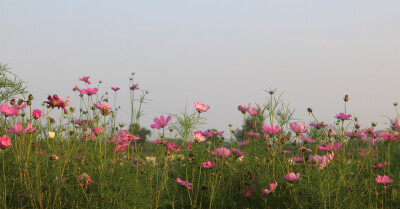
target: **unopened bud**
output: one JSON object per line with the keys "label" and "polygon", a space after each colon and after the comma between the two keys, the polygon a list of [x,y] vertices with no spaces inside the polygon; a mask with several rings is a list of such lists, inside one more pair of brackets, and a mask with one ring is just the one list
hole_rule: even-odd
{"label": "unopened bud", "polygon": [[333,131],[330,129],[329,128],[328,135],[330,137],[334,136],[333,135]]}
{"label": "unopened bud", "polygon": [[24,100],[20,99],[18,101],[18,105],[22,105],[23,101]]}
{"label": "unopened bud", "polygon": [[29,101],[33,100],[33,97],[31,93],[28,97],[28,100],[31,100]]}
{"label": "unopened bud", "polygon": [[10,104],[13,105],[15,104],[15,99],[11,99]]}
{"label": "unopened bud", "polygon": [[377,123],[373,122],[371,123],[372,127],[376,127],[377,125]]}
{"label": "unopened bud", "polygon": [[344,98],[344,100],[346,103],[349,99],[348,95],[346,94]]}
{"label": "unopened bud", "polygon": [[399,104],[396,102],[392,105],[397,106]]}
{"label": "unopened bud", "polygon": [[312,113],[312,108],[308,108],[307,111],[310,113]]}

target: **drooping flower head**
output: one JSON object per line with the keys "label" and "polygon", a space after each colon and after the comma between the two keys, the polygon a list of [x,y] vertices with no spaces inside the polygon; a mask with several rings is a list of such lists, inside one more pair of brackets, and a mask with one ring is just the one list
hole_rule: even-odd
{"label": "drooping flower head", "polygon": [[88,96],[97,94],[98,90],[97,88],[88,88],[86,89],[79,89],[80,94],[82,95],[87,94]]}
{"label": "drooping flower head", "polygon": [[210,107],[210,106],[203,104],[198,103],[200,102],[196,102],[194,105],[194,106],[197,112],[198,111],[199,113],[206,112]]}
{"label": "drooping flower head", "polygon": [[273,136],[279,133],[280,131],[279,126],[275,126],[271,125],[272,126],[263,125],[262,128],[263,129],[265,133],[270,134],[268,135]]}
{"label": "drooping flower head", "polygon": [[0,148],[4,150],[8,148],[11,143],[11,139],[5,135],[2,137],[0,137]]}
{"label": "drooping flower head", "polygon": [[350,114],[347,115],[343,113],[340,113],[336,115],[335,118],[336,118],[343,121],[346,120],[350,120],[352,115]]}
{"label": "drooping flower head", "polygon": [[289,182],[293,182],[298,180],[300,176],[300,173],[295,174],[295,173],[292,172],[284,176],[285,180]]}
{"label": "drooping flower head", "polygon": [[276,180],[273,181],[276,183],[270,183],[269,185],[269,189],[263,189],[262,192],[262,196],[264,196],[264,197],[275,190],[277,186],[277,184]]}
{"label": "drooping flower head", "polygon": [[90,76],[85,76],[87,77],[83,76],[85,77],[79,78],[79,81],[83,81],[88,84],[92,84],[91,83],[89,80]]}
{"label": "drooping flower head", "polygon": [[14,107],[15,106],[10,106],[6,103],[5,103],[1,106],[0,107],[0,112],[4,115],[8,117],[12,117],[18,114],[19,113],[19,109]]}
{"label": "drooping flower head", "polygon": [[32,132],[36,129],[35,128],[31,128],[31,124],[29,122],[24,130],[20,122],[17,121],[15,124],[15,127],[11,127],[8,129],[5,128],[3,129],[9,133],[19,134],[19,135],[27,133]]}
{"label": "drooping flower head", "polygon": [[215,165],[215,161],[212,162],[208,161],[207,162],[203,162],[202,165],[204,168],[210,168],[214,166]]}
{"label": "drooping flower head", "polygon": [[178,183],[182,186],[188,188],[188,189],[192,189],[192,183],[187,182],[189,181],[184,181],[179,178],[176,179],[177,183]]}
{"label": "drooping flower head", "polygon": [[160,129],[166,127],[171,119],[172,119],[172,116],[169,115],[165,120],[165,118],[162,114],[160,117],[161,118],[154,118],[154,124],[151,125],[151,128],[155,129],[153,128]]}
{"label": "drooping flower head", "polygon": [[299,124],[292,122],[294,123],[290,123],[290,128],[293,129],[291,130],[295,132],[297,136],[301,136],[299,135],[305,132],[307,132],[307,129],[304,122],[303,121],[301,125],[297,125]]}
{"label": "drooping flower head", "polygon": [[379,183],[384,184],[391,183],[395,180],[389,178],[389,177],[385,175],[383,176],[377,175],[377,178],[375,178],[376,182]]}
{"label": "drooping flower head", "polygon": [[197,131],[192,134],[194,140],[199,141],[197,142],[202,142],[206,140],[206,138],[201,131]]}

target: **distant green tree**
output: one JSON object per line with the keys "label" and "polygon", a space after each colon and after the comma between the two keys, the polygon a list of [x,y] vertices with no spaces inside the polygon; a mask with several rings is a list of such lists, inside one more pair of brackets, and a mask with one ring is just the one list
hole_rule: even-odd
{"label": "distant green tree", "polygon": [[140,127],[139,124],[133,123],[135,124],[131,124],[129,128],[129,132],[140,138],[137,142],[142,143],[146,141],[147,140],[147,136],[149,136],[151,135],[151,131],[150,130],[143,127]]}
{"label": "distant green tree", "polygon": [[234,134],[236,140],[239,141],[243,141],[244,139],[244,131],[246,127],[246,132],[250,132],[249,131],[256,133],[260,133],[262,137],[262,127],[263,123],[261,122],[255,122],[256,117],[250,115],[246,117],[246,126],[243,122],[241,129],[236,129],[235,133]]}
{"label": "distant green tree", "polygon": [[10,72],[10,68],[7,67],[7,65],[0,63],[0,102],[3,103],[3,102],[8,100],[13,97],[20,95],[24,96],[24,95],[28,93],[26,90],[26,86],[24,86],[24,82],[16,75],[14,73]]}

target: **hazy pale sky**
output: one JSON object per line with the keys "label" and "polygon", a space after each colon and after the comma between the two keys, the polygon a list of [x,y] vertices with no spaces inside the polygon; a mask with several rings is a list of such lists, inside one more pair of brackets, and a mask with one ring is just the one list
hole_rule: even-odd
{"label": "hazy pale sky", "polygon": [[373,1],[369,0],[355,1],[206,1],[100,1],[40,1],[0,0],[0,61],[12,68],[15,73],[28,83],[28,90],[35,95],[34,105],[39,107],[49,94],[57,94],[62,97],[71,96],[73,106],[77,106],[79,101],[78,93],[71,90],[75,85],[85,87],[78,79],[87,75],[95,85],[101,80],[100,94],[109,91],[111,86],[121,87],[117,99],[121,109],[119,115],[121,121],[128,122],[129,106],[129,75],[135,71],[135,83],[139,83],[139,87],[150,91],[149,97],[152,101],[144,107],[143,126],[150,128],[153,118],[166,113],[175,113],[185,108],[186,100],[190,109],[196,101],[210,105],[210,110],[204,114],[208,123],[200,129],[215,128],[228,132],[228,123],[237,129],[242,123],[242,114],[236,110],[238,105],[266,102],[264,90],[277,89],[279,94],[284,91],[283,98],[295,111],[295,118],[309,123],[312,119],[305,110],[311,106],[319,120],[332,123],[336,114],[343,111],[343,96],[349,93],[348,113],[359,116],[362,126],[368,126],[372,120],[385,128],[386,116],[395,117],[393,102],[399,101],[400,55],[400,1]]}

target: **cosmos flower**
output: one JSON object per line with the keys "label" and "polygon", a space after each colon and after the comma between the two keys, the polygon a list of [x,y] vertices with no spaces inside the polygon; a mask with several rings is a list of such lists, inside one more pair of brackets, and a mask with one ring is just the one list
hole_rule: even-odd
{"label": "cosmos flower", "polygon": [[307,129],[304,122],[303,121],[301,125],[297,125],[299,124],[292,122],[294,123],[290,123],[290,128],[293,129],[291,130],[295,132],[297,136],[301,136],[299,135],[305,132],[307,132]]}
{"label": "cosmos flower", "polygon": [[243,152],[242,152],[238,149],[232,148],[232,153],[233,153],[238,157],[240,157],[244,155]]}
{"label": "cosmos flower", "polygon": [[88,84],[92,84],[91,83],[89,80],[90,77],[88,76],[85,77],[85,76],[81,78],[79,78],[79,81],[83,81]]}
{"label": "cosmos flower", "polygon": [[12,117],[18,114],[19,112],[18,108],[13,107],[15,106],[10,106],[6,103],[5,103],[1,106],[0,107],[0,112],[4,115],[8,117]]}
{"label": "cosmos flower", "polygon": [[295,174],[295,173],[292,172],[284,176],[285,180],[289,182],[293,182],[298,180],[300,176],[300,173]]}
{"label": "cosmos flower", "polygon": [[384,184],[391,183],[395,180],[392,179],[389,179],[389,177],[385,175],[383,176],[377,175],[377,178],[375,178],[376,182],[379,183]]}
{"label": "cosmos flower", "polygon": [[196,110],[200,113],[205,112],[210,108],[210,106],[203,104],[199,104],[201,103],[197,102],[193,104],[195,105],[194,106]]}
{"label": "cosmos flower", "polygon": [[350,114],[347,115],[343,113],[340,113],[336,115],[335,118],[336,118],[343,121],[346,120],[350,120],[350,119],[352,115]]}
{"label": "cosmos flower", "polygon": [[305,143],[311,143],[316,142],[316,140],[312,140],[312,136],[306,137],[302,134],[301,136],[300,134],[300,140],[301,140]]}
{"label": "cosmos flower", "polygon": [[97,94],[98,90],[97,88],[88,88],[86,89],[79,89],[80,94],[82,95],[86,94],[90,96],[90,95],[94,95]]}
{"label": "cosmos flower", "polygon": [[31,124],[29,122],[24,130],[20,122],[16,122],[15,125],[15,127],[11,127],[8,129],[5,128],[3,129],[9,133],[19,134],[19,135],[27,133],[32,132],[36,129],[35,128],[31,128]]}
{"label": "cosmos flower", "polygon": [[177,183],[178,183],[182,186],[188,188],[188,189],[192,189],[192,183],[187,182],[189,181],[184,181],[179,178],[176,179]]}
{"label": "cosmos flower", "polygon": [[269,185],[269,189],[263,189],[262,192],[262,196],[264,196],[264,197],[275,190],[277,186],[277,184],[276,180],[273,181],[276,183],[270,183]]}
{"label": "cosmos flower", "polygon": [[99,103],[95,103],[94,106],[95,108],[99,109],[100,113],[104,116],[108,115],[108,114],[112,113],[111,109],[112,109],[109,105],[104,103],[98,102]]}
{"label": "cosmos flower", "polygon": [[271,125],[272,126],[263,125],[262,128],[263,129],[265,133],[269,134],[271,136],[278,134],[280,131],[279,126],[275,126]]}
{"label": "cosmos flower", "polygon": [[32,112],[32,114],[33,118],[37,119],[41,117],[41,112],[42,114],[41,110],[37,109],[34,109]]}
{"label": "cosmos flower", "polygon": [[81,175],[77,176],[77,184],[78,182],[81,183],[82,186],[89,185],[91,181],[92,183],[93,181],[89,175],[85,173],[84,173]]}
{"label": "cosmos flower", "polygon": [[121,88],[117,87],[111,87],[112,90],[116,92],[117,91]]}
{"label": "cosmos flower", "polygon": [[151,125],[151,128],[155,129],[153,128],[159,129],[163,128],[167,126],[169,121],[172,119],[172,116],[169,115],[165,120],[165,118],[162,114],[160,117],[161,118],[154,118],[154,124]]}
{"label": "cosmos flower", "polygon": [[5,135],[2,137],[0,137],[0,148],[4,150],[8,148],[11,143],[11,139]]}
{"label": "cosmos flower", "polygon": [[193,135],[193,139],[199,142],[202,142],[206,140],[206,138],[201,131],[197,131],[192,134]]}
{"label": "cosmos flower", "polygon": [[138,89],[138,84],[133,84],[130,88],[130,90],[138,90],[139,88]]}
{"label": "cosmos flower", "polygon": [[250,102],[247,107],[245,106],[239,105],[237,108],[238,110],[244,114],[246,114],[249,109],[250,111],[251,106]]}
{"label": "cosmos flower", "polygon": [[218,148],[211,152],[212,154],[221,156],[225,157],[229,157],[231,153],[231,151],[225,147],[222,147]]}
{"label": "cosmos flower", "polygon": [[208,161],[207,162],[203,162],[202,165],[204,168],[210,168],[214,166],[215,165],[215,161],[212,162]]}

